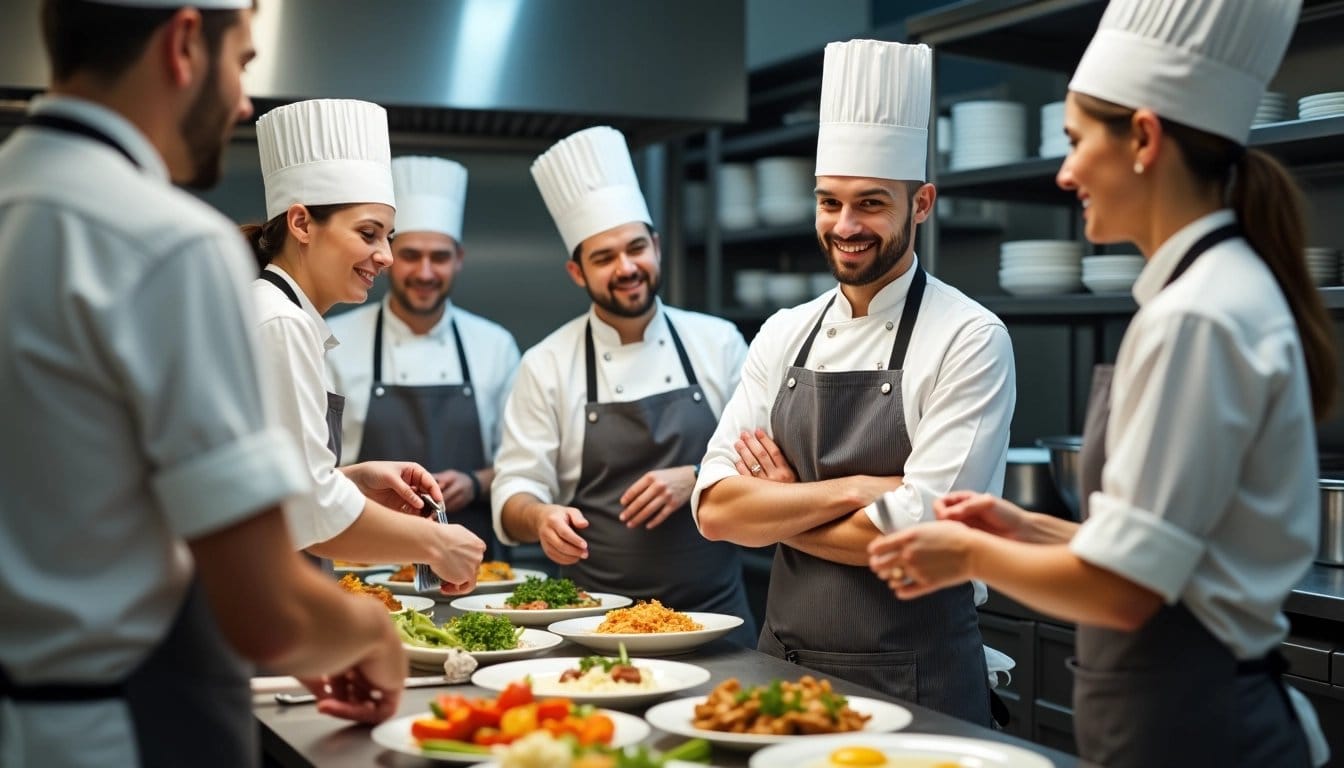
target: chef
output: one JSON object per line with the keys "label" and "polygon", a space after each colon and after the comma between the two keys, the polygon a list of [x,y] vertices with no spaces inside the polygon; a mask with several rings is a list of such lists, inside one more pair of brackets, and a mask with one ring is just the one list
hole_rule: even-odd
{"label": "chef", "polygon": [[50,768],[186,764],[227,768],[256,765],[259,755],[245,660],[263,661],[280,673],[302,675],[321,696],[320,710],[374,723],[395,713],[404,675],[405,655],[381,605],[345,595],[293,552],[279,505],[308,489],[308,479],[291,440],[264,417],[247,283],[254,272],[234,225],[172,183],[204,188],[218,180],[222,153],[235,123],[252,112],[239,78],[253,54],[250,0],[100,2],[48,0],[43,5],[43,38],[53,73],[50,87],[0,150],[0,420],[6,427],[0,450],[0,766]]}
{"label": "chef", "polygon": [[810,302],[774,314],[754,339],[741,379],[709,445],[692,499],[700,528],[706,537],[757,547],[777,544],[759,650],[983,725],[991,721],[986,667],[971,584],[965,582],[919,600],[897,602],[866,568],[868,542],[881,532],[932,518],[932,499],[962,485],[997,490],[1002,486],[1015,389],[1012,348],[1004,325],[985,309],[924,270],[913,250],[915,225],[928,219],[937,193],[925,181],[931,78],[928,47],[858,39],[825,47],[816,171],[816,236],[839,287]]}
{"label": "chef", "polygon": [[322,316],[337,303],[363,303],[376,277],[391,261],[389,234],[394,229],[395,202],[385,109],[359,100],[325,99],[304,101],[275,108],[256,121],[268,222],[246,228],[261,275],[252,288],[258,310],[262,371],[268,402],[302,450],[317,493],[285,508],[297,546],[321,557],[370,562],[412,562],[428,564],[441,578],[446,592],[463,593],[473,588],[485,544],[465,528],[399,512],[423,508],[416,491],[439,495],[439,487],[427,470],[414,462],[368,461],[340,468],[342,396],[328,386],[324,354],[340,344]]}
{"label": "chef", "polygon": [[1323,763],[1328,752],[1309,702],[1283,682],[1279,645],[1290,626],[1280,607],[1311,564],[1320,528],[1315,423],[1326,418],[1337,395],[1338,361],[1331,320],[1305,267],[1301,194],[1278,162],[1246,144],[1257,104],[1283,56],[1300,13],[1300,0],[1112,0],[1068,87],[1064,123],[1071,147],[1056,180],[1081,201],[1086,235],[1094,243],[1134,242],[1147,261],[1132,290],[1139,307],[1122,340],[1116,363],[1095,372],[1079,464],[1086,518],[1080,525],[1030,513],[989,495],[957,492],[938,502],[940,521],[883,537],[873,544],[871,565],[905,600],[972,576],[981,578],[1027,605],[1078,624],[1073,697],[1078,754],[1090,763],[1119,768],[1159,765],[1296,767]]}
{"label": "chef", "polygon": [[343,342],[326,355],[335,390],[346,394],[343,421],[344,458],[347,462],[390,459],[413,460],[433,471],[451,520],[463,525],[496,550],[488,496],[499,439],[499,418],[521,355],[511,334],[500,325],[452,304],[449,298],[466,259],[462,233],[468,173],[463,165],[443,158],[407,156],[391,161],[398,219],[388,274],[389,293],[383,301],[331,318],[331,332]]}
{"label": "chef", "polygon": [[592,298],[591,310],[567,323],[525,353],[504,416],[504,432],[492,495],[497,534],[504,543],[535,542],[581,587],[644,599],[656,598],[675,610],[717,612],[740,616],[746,621],[733,638],[745,644],[754,634],[736,547],[702,539],[686,506],[699,462],[720,410],[735,386],[746,346],[739,332],[726,321],[664,305],[657,297],[661,274],[660,240],[654,229],[622,134],[609,127],[593,127],[558,142],[532,164],[532,173],[569,253],[568,274]]}

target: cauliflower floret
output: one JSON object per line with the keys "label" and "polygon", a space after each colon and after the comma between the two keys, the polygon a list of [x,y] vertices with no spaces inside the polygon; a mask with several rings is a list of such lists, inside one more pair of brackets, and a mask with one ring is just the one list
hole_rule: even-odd
{"label": "cauliflower floret", "polygon": [[464,683],[469,681],[478,664],[477,660],[466,651],[456,648],[448,648],[446,658],[444,662],[444,672],[446,681],[450,683]]}

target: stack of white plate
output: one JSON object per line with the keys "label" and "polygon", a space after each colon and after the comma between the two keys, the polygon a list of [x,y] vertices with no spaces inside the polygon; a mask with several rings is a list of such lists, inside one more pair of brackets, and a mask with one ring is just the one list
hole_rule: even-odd
{"label": "stack of white plate", "polygon": [[1107,255],[1086,257],[1082,259],[1082,283],[1093,293],[1113,293],[1129,291],[1140,273],[1145,263],[1143,257],[1137,254]]}
{"label": "stack of white plate", "polygon": [[745,163],[726,163],[720,167],[720,186],[717,204],[717,214],[720,226],[727,230],[747,229],[757,225],[756,199],[756,186],[753,166]]}
{"label": "stack of white plate", "polygon": [[1040,111],[1040,124],[1041,128],[1040,143],[1038,151],[1041,157],[1061,157],[1068,154],[1070,148],[1068,138],[1064,131],[1064,115],[1065,101],[1058,101],[1044,105]]}
{"label": "stack of white plate", "polygon": [[1308,119],[1344,115],[1344,92],[1327,92],[1304,97],[1298,100],[1298,109],[1299,119]]}
{"label": "stack of white plate", "polygon": [[1259,102],[1253,121],[1253,125],[1258,125],[1282,121],[1287,117],[1289,104],[1287,95],[1281,92],[1266,91]]}
{"label": "stack of white plate", "polygon": [[1317,286],[1338,284],[1340,275],[1339,252],[1333,248],[1325,247],[1307,247],[1305,251],[1305,257],[1309,274]]}
{"label": "stack of white plate", "polygon": [[1083,243],[1075,241],[1049,240],[1004,241],[1001,246],[1001,263],[998,281],[1004,290],[1012,295],[1025,296],[1064,294],[1078,291],[1081,287]]}
{"label": "stack of white plate", "polygon": [[815,161],[810,158],[786,157],[767,157],[757,161],[755,165],[755,178],[757,190],[756,208],[760,221],[768,225],[788,225],[812,220],[815,216],[816,206],[814,193],[815,183]]}
{"label": "stack of white plate", "polygon": [[746,269],[737,271],[734,280],[734,297],[740,306],[754,308],[766,306],[768,300],[767,287],[770,274],[767,270],[755,270]]}
{"label": "stack of white plate", "polygon": [[1026,134],[1026,107],[1019,103],[1004,101],[968,101],[952,105],[952,135],[951,166],[955,171],[1011,163],[1025,158]]}

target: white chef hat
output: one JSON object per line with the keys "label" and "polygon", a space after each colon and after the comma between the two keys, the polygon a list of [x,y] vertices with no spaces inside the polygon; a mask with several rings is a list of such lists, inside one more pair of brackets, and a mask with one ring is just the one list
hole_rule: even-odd
{"label": "white chef hat", "polygon": [[157,8],[161,9],[191,7],[201,10],[238,10],[252,7],[253,0],[88,0],[97,4],[139,8]]}
{"label": "white chef hat", "polygon": [[391,168],[397,205],[396,228],[398,232],[428,231],[445,234],[461,242],[468,171],[458,162],[436,157],[405,156],[392,159]]}
{"label": "white chef hat", "polygon": [[266,216],[270,219],[286,211],[291,204],[320,205],[354,203],[384,203],[395,207],[386,111],[376,104],[354,100],[320,99],[299,102],[275,108],[258,119],[256,131],[266,197]]}
{"label": "white chef hat", "polygon": [[1245,144],[1256,109],[1268,82],[1280,64],[1298,17],[1302,0],[1111,0],[1068,88],[1130,109],[1149,108],[1162,117]]}
{"label": "white chef hat", "polygon": [[816,175],[865,177],[898,180],[925,180],[931,91],[931,52],[928,46],[868,40],[829,43],[825,49],[821,93]]}
{"label": "white chef hat", "polygon": [[653,224],[637,179],[625,139],[618,130],[605,126],[598,126],[577,132],[559,141],[534,161],[531,172],[549,211],[559,230],[568,252],[572,253],[584,239],[612,228],[636,221]]}

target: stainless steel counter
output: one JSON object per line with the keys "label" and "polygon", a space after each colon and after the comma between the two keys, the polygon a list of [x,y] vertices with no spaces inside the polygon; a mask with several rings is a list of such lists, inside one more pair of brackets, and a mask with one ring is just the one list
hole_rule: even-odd
{"label": "stainless steel counter", "polygon": [[[281,707],[270,696],[258,696],[254,702],[254,713],[260,725],[263,748],[270,764],[286,768],[378,766],[385,768],[419,768],[444,764],[385,750],[370,739],[369,729],[318,714],[312,705]],[[807,670],[760,653],[718,641],[697,652],[674,658],[699,664],[713,673],[710,683],[678,695],[703,695],[723,680],[733,675],[748,684],[766,683],[775,678],[794,679]],[[896,702],[912,711],[915,720],[904,731],[989,739],[1013,744],[1043,755],[1061,768],[1080,764],[1072,756],[888,697],[863,687],[832,679],[836,688],[843,693],[873,697]],[[488,696],[494,693],[470,685],[406,690],[397,716],[427,712],[428,700],[446,691],[472,696]],[[745,766],[749,754],[714,748],[713,764],[717,766]],[[646,743],[666,749],[684,741],[684,737],[667,735],[655,729]],[[545,655],[555,656],[586,655],[587,650],[566,642]],[[642,715],[647,706],[629,710]]]}
{"label": "stainless steel counter", "polygon": [[1285,602],[1283,610],[1287,613],[1301,615],[1338,622],[1344,622],[1344,567],[1313,564],[1305,577],[1294,589]]}

